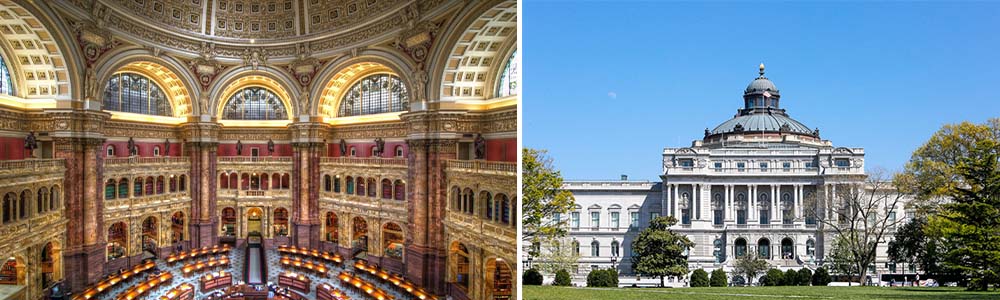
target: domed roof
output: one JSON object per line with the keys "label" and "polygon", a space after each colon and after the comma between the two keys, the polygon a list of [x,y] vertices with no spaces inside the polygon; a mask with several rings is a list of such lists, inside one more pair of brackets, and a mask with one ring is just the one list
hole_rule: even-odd
{"label": "domed roof", "polygon": [[724,122],[713,129],[710,133],[715,134],[729,133],[742,131],[750,133],[757,132],[785,132],[802,134],[807,135],[813,135],[814,132],[807,126],[783,114],[756,113],[737,116]]}
{"label": "domed roof", "polygon": [[766,91],[777,94],[778,90],[774,84],[768,78],[764,76],[764,64],[762,63],[759,67],[760,71],[759,74],[761,74],[746,87],[745,94],[757,92],[762,92]]}

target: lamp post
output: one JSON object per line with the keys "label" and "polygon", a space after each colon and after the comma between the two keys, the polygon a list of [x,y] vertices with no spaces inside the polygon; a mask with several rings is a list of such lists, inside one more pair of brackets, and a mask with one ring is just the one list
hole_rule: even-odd
{"label": "lamp post", "polygon": [[611,259],[612,269],[618,270],[617,269],[616,265],[618,257],[616,256],[612,256]]}
{"label": "lamp post", "polygon": [[532,266],[533,257],[531,256],[530,255],[527,259],[527,267],[529,270]]}

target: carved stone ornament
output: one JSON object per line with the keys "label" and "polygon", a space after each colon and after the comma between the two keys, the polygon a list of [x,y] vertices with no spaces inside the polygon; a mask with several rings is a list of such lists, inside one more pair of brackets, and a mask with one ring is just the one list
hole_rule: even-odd
{"label": "carved stone ornament", "polygon": [[257,70],[259,67],[267,64],[268,54],[267,50],[263,48],[257,48],[252,50],[249,48],[245,48],[242,57],[244,66],[250,66],[253,70]]}
{"label": "carved stone ornament", "polygon": [[[226,68],[215,60],[216,51],[215,50],[215,45],[212,43],[201,42],[201,46],[198,50],[200,56],[189,62],[189,66],[191,69],[198,77],[203,90],[208,90],[213,79]],[[203,108],[201,113],[205,113],[205,109]]]}
{"label": "carved stone ornament", "polygon": [[323,62],[315,58],[311,57],[311,52],[307,44],[299,44],[295,60],[285,67],[285,68],[295,76],[299,84],[303,87],[308,87],[312,81],[316,72]]}
{"label": "carved stone ornament", "polygon": [[94,15],[97,22],[89,21],[85,21],[76,24],[76,28],[77,38],[83,54],[87,62],[87,67],[91,66],[106,52],[120,43],[113,38],[110,30],[103,28],[107,14],[107,7],[100,5],[94,5]]}
{"label": "carved stone ornament", "polygon": [[407,30],[401,33],[392,43],[393,46],[409,55],[414,61],[419,63],[424,61],[427,57],[431,46],[437,36],[437,32],[440,27],[437,23],[424,21],[419,23]]}

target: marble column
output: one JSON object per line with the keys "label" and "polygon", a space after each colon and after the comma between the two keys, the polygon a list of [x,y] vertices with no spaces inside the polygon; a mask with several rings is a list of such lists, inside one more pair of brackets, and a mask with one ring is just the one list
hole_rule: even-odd
{"label": "marble column", "polygon": [[407,139],[409,150],[408,156],[407,187],[408,233],[405,250],[405,274],[420,286],[424,286],[430,292],[436,294],[444,294],[445,288],[444,274],[446,273],[447,244],[442,221],[446,212],[447,194],[445,175],[446,161],[457,158],[456,139],[427,139]]}
{"label": "marble column", "polygon": [[65,252],[63,252],[64,268],[74,272],[67,272],[66,282],[70,291],[77,292],[98,281],[104,275],[106,235],[104,226],[103,213],[104,200],[103,193],[103,149],[104,138],[55,137],[55,157],[66,160],[66,174],[63,185],[63,195],[68,223],[73,225],[67,227]]}

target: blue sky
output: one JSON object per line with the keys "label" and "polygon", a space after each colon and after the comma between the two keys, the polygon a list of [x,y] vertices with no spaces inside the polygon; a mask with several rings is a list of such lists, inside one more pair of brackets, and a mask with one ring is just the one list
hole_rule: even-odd
{"label": "blue sky", "polygon": [[867,168],[879,167],[892,171],[901,170],[915,148],[922,144],[944,124],[970,121],[981,123],[991,117],[1000,117],[1000,2],[707,2],[584,2],[523,0],[523,146],[547,149],[566,179],[617,179],[620,174],[629,174],[631,179],[659,180],[663,147],[683,147],[702,137],[704,128],[712,128],[733,116],[742,102],[742,91],[757,75],[757,64],[764,62],[768,76],[782,93],[782,105],[793,118],[820,132],[836,146],[865,147]]}

